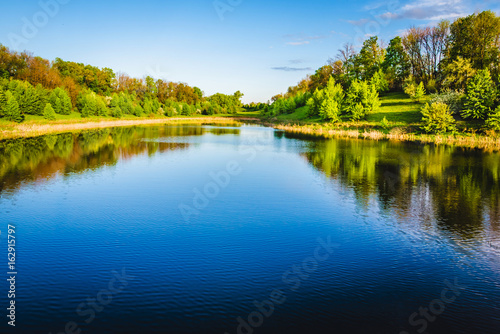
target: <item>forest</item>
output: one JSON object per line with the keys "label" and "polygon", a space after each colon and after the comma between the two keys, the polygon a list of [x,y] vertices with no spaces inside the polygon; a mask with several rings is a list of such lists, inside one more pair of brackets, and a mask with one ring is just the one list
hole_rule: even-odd
{"label": "forest", "polygon": [[[346,43],[334,58],[282,94],[274,96],[266,103],[253,103],[243,106],[241,102],[242,93],[238,90],[232,95],[218,93],[207,97],[200,88],[150,77],[133,78],[123,73],[115,73],[111,68],[100,68],[57,58],[52,62],[25,52],[15,52],[0,44],[0,119],[21,123],[29,115],[36,115],[54,121],[57,116],[78,113],[78,117],[167,116],[234,114],[241,110],[257,111],[269,119],[296,112],[300,107],[305,109],[307,118],[334,124],[362,121],[380,109],[382,96],[396,92],[403,93],[419,106],[420,130],[431,133],[457,132],[457,121],[465,128],[494,133],[500,131],[500,17],[491,11],[483,11],[452,21],[443,20],[433,26],[409,28],[402,34],[391,39],[387,45],[376,36],[368,37],[358,51],[352,44]],[[384,116],[381,125],[389,123]]]}
{"label": "forest", "polygon": [[116,74],[112,69],[102,68],[63,60],[57,57],[54,62],[34,56],[27,52],[15,52],[0,44],[0,118],[15,122],[22,122],[27,115],[37,115],[49,120],[55,120],[57,115],[69,115],[74,112],[80,113],[81,117],[102,116],[121,117],[125,115],[146,116],[164,115],[168,116],[204,114],[231,114],[237,112],[241,106],[240,98],[244,95],[238,91],[231,96],[219,93],[206,97],[200,88],[181,83],[169,82],[149,77],[142,79],[133,78],[123,73]]}
{"label": "forest", "polygon": [[432,133],[455,132],[457,120],[482,131],[500,131],[500,17],[491,11],[484,11],[450,21],[444,20],[431,27],[411,27],[400,36],[396,36],[386,45],[375,36],[366,39],[358,52],[352,44],[345,44],[336,57],[284,93],[274,96],[269,104],[250,104],[246,106],[247,110],[259,110],[271,117],[294,113],[298,108],[306,107],[307,117],[333,123],[362,120],[379,109],[381,96],[395,92],[403,92],[416,104],[421,103],[421,130]]}

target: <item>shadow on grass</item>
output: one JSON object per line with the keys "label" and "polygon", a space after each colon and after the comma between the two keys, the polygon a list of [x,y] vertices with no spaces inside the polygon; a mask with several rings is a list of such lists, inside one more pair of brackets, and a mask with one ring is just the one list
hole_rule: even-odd
{"label": "shadow on grass", "polygon": [[410,100],[404,100],[402,101],[396,101],[386,102],[382,101],[382,106],[389,106],[387,107],[396,106],[410,106],[415,105],[415,102],[414,102]]}
{"label": "shadow on grass", "polygon": [[421,116],[420,112],[416,111],[395,111],[391,112],[380,112],[368,116],[368,121],[374,121],[379,122],[385,117],[388,121],[393,122],[398,122],[413,123],[420,122],[422,116]]}

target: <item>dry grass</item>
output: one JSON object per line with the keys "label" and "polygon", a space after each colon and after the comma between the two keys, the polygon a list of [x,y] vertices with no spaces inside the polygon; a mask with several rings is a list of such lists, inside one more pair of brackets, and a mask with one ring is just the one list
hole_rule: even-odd
{"label": "dry grass", "polygon": [[122,120],[106,120],[94,121],[84,120],[58,121],[47,123],[32,122],[30,123],[12,124],[0,130],[0,140],[5,139],[25,137],[32,137],[52,133],[57,133],[79,131],[99,128],[116,127],[156,124],[167,124],[194,123],[199,124],[214,123],[235,123],[239,121],[253,121],[257,119],[253,118],[245,118],[239,117],[235,118],[227,117],[197,117],[187,118],[158,118],[144,119]]}
{"label": "dry grass", "polygon": [[[370,128],[366,129],[336,126],[329,124],[309,124],[305,125],[265,123],[263,125],[283,130],[288,132],[319,136],[326,138],[358,138],[376,140],[410,141],[412,142],[431,143],[473,148],[480,148],[495,151],[500,150],[500,137],[495,134],[486,136],[474,134],[470,135],[439,135],[417,134],[408,132],[409,128],[400,127],[394,128],[387,134]],[[83,119],[73,120],[62,120],[51,122],[39,122],[35,121],[18,124],[12,123],[0,127],[0,140],[4,139],[24,137],[32,137],[52,133],[70,132],[100,128],[133,126],[138,125],[173,124],[198,124],[217,123],[232,124],[244,121],[256,122],[261,121],[257,118],[247,117],[192,117],[136,119],[124,119],[118,120],[114,119],[94,120]]]}
{"label": "dry grass", "polygon": [[500,138],[497,136],[467,135],[436,135],[407,133],[403,128],[396,128],[392,130],[387,134],[377,130],[363,130],[362,132],[357,129],[344,129],[340,128],[334,129],[329,129],[329,126],[323,126],[318,124],[314,125],[267,124],[277,129],[293,133],[298,133],[310,135],[319,136],[326,138],[346,137],[353,138],[358,138],[374,140],[385,140],[430,143],[454,146],[485,149],[491,151],[500,151]]}

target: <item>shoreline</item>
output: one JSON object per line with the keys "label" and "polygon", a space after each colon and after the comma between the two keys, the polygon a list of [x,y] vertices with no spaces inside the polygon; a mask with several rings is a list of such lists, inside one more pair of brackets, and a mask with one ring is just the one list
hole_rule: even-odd
{"label": "shoreline", "polygon": [[483,149],[493,151],[500,151],[500,137],[472,134],[468,136],[458,134],[440,135],[406,133],[393,129],[387,133],[374,129],[364,127],[352,128],[333,128],[329,125],[323,124],[306,124],[300,125],[296,123],[262,119],[257,117],[233,116],[206,116],[202,117],[147,118],[141,119],[99,119],[63,120],[48,122],[31,121],[27,123],[0,125],[0,140],[34,137],[42,135],[114,127],[122,127],[142,125],[183,124],[202,124],[218,122],[230,124],[245,121],[253,122],[287,132],[325,138],[348,138],[378,140],[386,140],[404,142],[412,142],[424,144],[431,144]]}
{"label": "shoreline", "polygon": [[437,134],[424,134],[406,133],[399,131],[390,131],[388,134],[378,130],[362,128],[345,129],[341,128],[333,129],[321,124],[300,125],[282,122],[274,123],[269,121],[266,125],[286,132],[328,138],[349,138],[375,140],[384,140],[425,144],[445,145],[449,146],[481,149],[491,151],[500,151],[500,137],[494,137],[483,135],[472,134],[468,136],[464,135],[456,134],[441,135]]}
{"label": "shoreline", "polygon": [[114,119],[92,120],[93,119],[79,121],[71,120],[63,120],[43,123],[39,122],[22,123],[18,124],[14,123],[6,128],[0,126],[0,140],[23,138],[34,137],[49,134],[69,132],[112,127],[123,127],[141,125],[151,125],[193,123],[199,124],[216,122],[225,123],[234,123],[240,121],[260,121],[260,119],[249,117],[186,117],[164,118],[138,119]]}

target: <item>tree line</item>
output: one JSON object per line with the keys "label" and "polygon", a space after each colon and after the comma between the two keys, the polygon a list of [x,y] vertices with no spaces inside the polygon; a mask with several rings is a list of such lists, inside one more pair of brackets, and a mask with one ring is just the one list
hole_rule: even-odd
{"label": "tree line", "polygon": [[15,52],[0,44],[0,118],[21,123],[27,115],[38,115],[50,120],[56,119],[56,115],[69,115],[73,112],[79,112],[82,117],[99,116],[121,117],[125,115],[145,116],[158,115],[174,116],[181,115],[236,113],[241,107],[242,92],[238,91],[231,95],[219,93],[206,97],[200,88],[181,83],[170,82],[148,76],[143,79],[133,78],[123,73],[115,74],[113,70],[64,60],[57,58],[52,62],[25,52]]}
{"label": "tree line", "polygon": [[424,130],[430,132],[454,131],[456,119],[483,125],[487,128],[500,131],[500,18],[490,10],[459,18],[452,22],[444,20],[433,27],[412,27],[400,36],[396,36],[385,46],[375,35],[365,40],[360,50],[356,51],[352,44],[345,44],[336,57],[294,86],[288,88],[286,93],[273,96],[271,104],[247,106],[250,108],[263,110],[270,116],[293,112],[297,108],[308,104],[310,117],[315,116],[331,122],[340,122],[342,118],[357,120],[363,119],[380,106],[379,95],[386,92],[403,91],[416,101],[420,101],[425,94],[433,94],[430,103],[422,108]]}

